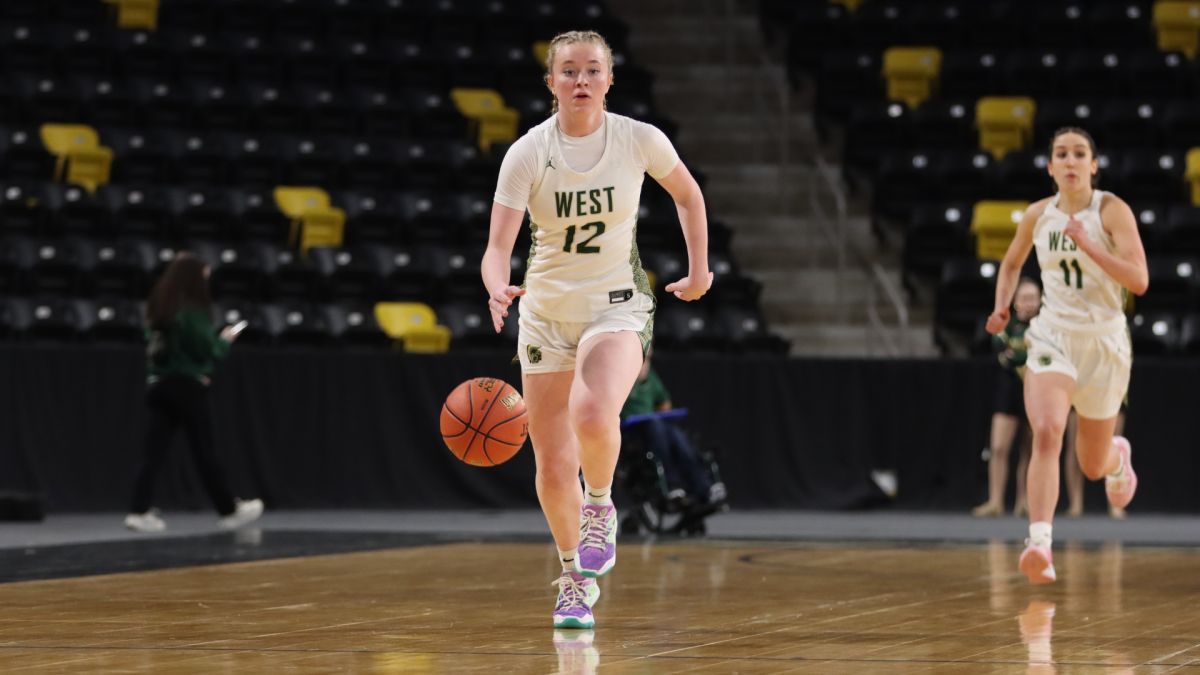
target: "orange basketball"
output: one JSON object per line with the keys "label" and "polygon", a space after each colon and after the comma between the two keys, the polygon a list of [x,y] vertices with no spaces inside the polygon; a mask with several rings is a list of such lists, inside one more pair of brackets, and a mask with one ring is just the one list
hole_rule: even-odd
{"label": "orange basketball", "polygon": [[462,383],[450,393],[441,411],[440,426],[444,441],[455,456],[466,463],[478,466],[493,466],[507,461],[522,447],[528,434],[528,424],[526,406],[520,394],[511,386],[495,378],[477,378]]}

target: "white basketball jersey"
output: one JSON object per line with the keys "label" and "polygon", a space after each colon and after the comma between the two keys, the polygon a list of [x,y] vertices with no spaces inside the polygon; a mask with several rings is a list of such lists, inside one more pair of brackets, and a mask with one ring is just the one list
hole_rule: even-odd
{"label": "white basketball jersey", "polygon": [[575,173],[562,158],[556,116],[531,129],[542,165],[528,202],[533,240],[525,281],[526,292],[520,307],[555,321],[589,322],[603,312],[621,305],[635,311],[653,308],[652,290],[641,266],[635,239],[635,234],[644,170],[635,165],[631,119],[605,112],[605,148],[599,163],[586,173]]}
{"label": "white basketball jersey", "polygon": [[[1040,266],[1044,295],[1040,316],[1059,330],[1103,334],[1122,329],[1126,324],[1124,312],[1126,290],[1064,234],[1070,215],[1058,209],[1059,196],[1056,196],[1036,223],[1033,238]],[[1100,215],[1100,206],[1105,192],[1095,189],[1092,201],[1087,208],[1073,216],[1081,221],[1089,237],[1109,251],[1113,251],[1113,239],[1103,228]]]}

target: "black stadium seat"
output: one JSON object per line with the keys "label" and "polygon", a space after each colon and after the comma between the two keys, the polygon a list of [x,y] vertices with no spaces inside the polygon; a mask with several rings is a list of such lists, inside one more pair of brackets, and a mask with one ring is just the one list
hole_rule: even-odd
{"label": "black stadium seat", "polygon": [[995,287],[995,277],[998,270],[998,261],[989,260],[951,259],[944,265],[937,291],[936,323],[953,329],[967,331],[973,329],[979,317],[988,315],[994,303]]}
{"label": "black stadium seat", "polygon": [[1159,311],[1182,312],[1197,308],[1197,301],[1200,296],[1200,263],[1197,258],[1178,256],[1156,256],[1148,258],[1149,288],[1147,292],[1136,300],[1137,310],[1146,312]]}
{"label": "black stadium seat", "polygon": [[1170,313],[1137,313],[1132,319],[1129,326],[1134,356],[1161,356],[1168,355],[1176,351],[1180,343],[1180,327],[1178,317]]}
{"label": "black stadium seat", "polygon": [[944,264],[951,259],[963,257],[968,253],[967,236],[972,214],[972,205],[966,202],[927,203],[915,209],[911,222],[906,230],[903,266],[906,274],[913,273],[926,276],[940,275]]}

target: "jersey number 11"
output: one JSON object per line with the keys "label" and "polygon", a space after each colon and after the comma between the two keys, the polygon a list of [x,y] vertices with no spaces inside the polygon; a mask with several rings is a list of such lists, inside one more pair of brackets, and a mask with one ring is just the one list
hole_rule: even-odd
{"label": "jersey number 11", "polygon": [[1076,259],[1071,259],[1069,268],[1067,260],[1060,260],[1060,266],[1064,272],[1066,286],[1071,287],[1071,268],[1074,268],[1076,279],[1075,287],[1082,290],[1082,270]]}

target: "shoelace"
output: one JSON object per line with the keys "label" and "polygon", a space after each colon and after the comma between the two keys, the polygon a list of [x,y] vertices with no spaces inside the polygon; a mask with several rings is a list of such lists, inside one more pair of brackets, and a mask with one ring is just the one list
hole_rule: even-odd
{"label": "shoelace", "polygon": [[559,586],[560,590],[560,598],[556,609],[563,609],[580,608],[584,606],[584,594],[581,583],[576,581],[568,574],[564,574],[551,583],[554,586]]}
{"label": "shoelace", "polygon": [[607,545],[607,537],[612,524],[614,514],[610,509],[607,514],[602,515],[592,511],[586,512],[585,519],[582,527],[580,548],[586,547],[604,549]]}

